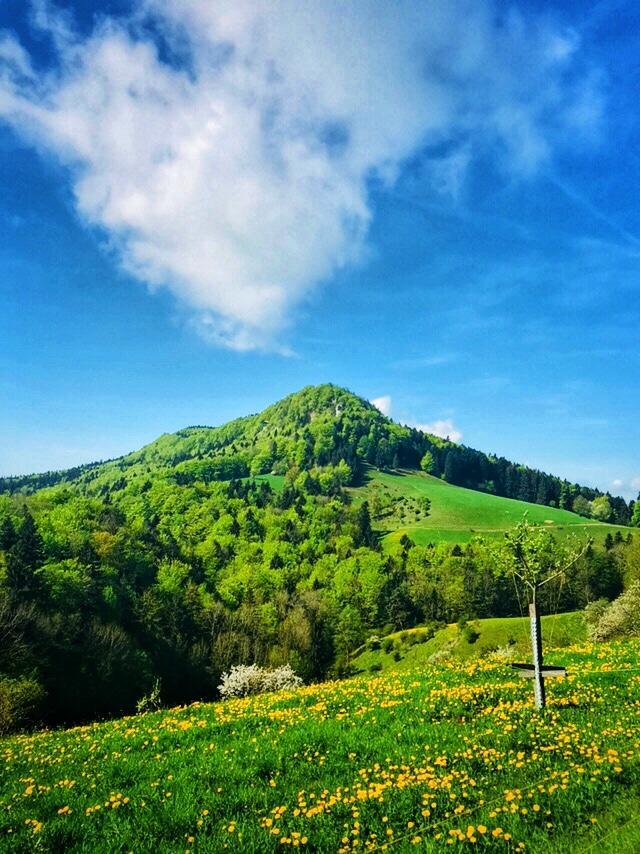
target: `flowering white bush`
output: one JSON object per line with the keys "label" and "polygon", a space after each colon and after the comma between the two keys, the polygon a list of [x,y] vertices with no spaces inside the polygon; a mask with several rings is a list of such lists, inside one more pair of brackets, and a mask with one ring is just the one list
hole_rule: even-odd
{"label": "flowering white bush", "polygon": [[591,640],[604,641],[614,638],[640,636],[640,581],[635,581],[617,599],[610,603],[596,624],[589,627],[589,636]]}
{"label": "flowering white bush", "polygon": [[241,697],[265,692],[283,690],[293,690],[299,688],[302,684],[302,680],[293,670],[289,664],[270,670],[254,664],[233,666],[229,672],[223,674],[221,683],[218,687],[222,698]]}

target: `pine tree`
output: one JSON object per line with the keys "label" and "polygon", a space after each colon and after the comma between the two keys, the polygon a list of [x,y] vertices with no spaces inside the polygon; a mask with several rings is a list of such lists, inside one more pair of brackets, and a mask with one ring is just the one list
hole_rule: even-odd
{"label": "pine tree", "polygon": [[369,506],[367,501],[363,501],[357,511],[356,517],[357,533],[356,538],[358,546],[367,546],[372,548],[376,548],[376,538],[371,526]]}
{"label": "pine tree", "polygon": [[44,560],[42,541],[34,520],[29,512],[25,511],[24,518],[16,537],[16,541],[8,553],[7,566],[7,586],[12,595],[16,598],[24,599],[33,598],[39,591],[41,586],[38,577],[35,572],[42,564]]}
{"label": "pine tree", "polygon": [[16,532],[12,521],[10,517],[4,516],[0,522],[0,549],[7,551],[12,548],[16,541]]}
{"label": "pine tree", "polygon": [[455,453],[453,450],[448,450],[445,460],[444,473],[444,479],[449,483],[456,483],[457,467]]}
{"label": "pine tree", "polygon": [[543,505],[546,505],[548,502],[548,490],[547,483],[546,479],[544,475],[540,475],[538,481],[538,485],[536,499],[536,503]]}

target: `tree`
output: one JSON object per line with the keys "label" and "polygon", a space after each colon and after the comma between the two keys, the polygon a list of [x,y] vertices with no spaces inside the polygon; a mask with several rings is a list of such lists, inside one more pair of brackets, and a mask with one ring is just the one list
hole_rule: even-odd
{"label": "tree", "polygon": [[34,520],[31,514],[25,509],[23,521],[17,534],[15,542],[8,554],[7,565],[7,586],[12,595],[18,599],[31,599],[39,592],[41,586],[36,571],[42,564],[44,560],[42,541]]}
{"label": "tree", "polygon": [[444,469],[444,479],[449,483],[455,483],[457,478],[457,460],[455,451],[449,450],[446,455]]}
{"label": "tree", "polygon": [[371,522],[368,502],[364,500],[357,510],[356,519],[357,530],[356,537],[357,545],[366,546],[373,548],[376,546],[376,538],[371,526]]}
{"label": "tree", "polygon": [[535,496],[532,496],[531,491],[531,480],[528,472],[525,468],[519,471],[519,480],[518,499],[529,503]]}
{"label": "tree", "polygon": [[12,548],[16,541],[16,532],[12,521],[9,516],[4,516],[0,521],[0,550],[5,550],[7,551]]}
{"label": "tree", "polygon": [[640,492],[637,499],[633,504],[632,512],[630,524],[636,527],[640,527]]}
{"label": "tree", "polygon": [[341,612],[338,618],[335,636],[335,643],[338,651],[348,656],[362,641],[364,637],[364,629],[361,617],[357,609],[351,605],[347,605]]}
{"label": "tree", "polygon": [[433,455],[431,451],[427,451],[422,458],[420,462],[420,466],[423,471],[428,474],[434,474],[436,467],[435,461]]}
{"label": "tree", "polygon": [[541,475],[538,481],[538,485],[536,497],[536,503],[546,505],[549,499],[547,479],[544,475]]}
{"label": "tree", "polygon": [[604,495],[595,498],[591,503],[591,514],[594,519],[603,522],[609,522],[612,517],[612,507],[608,496]]}
{"label": "tree", "polygon": [[559,544],[548,529],[532,524],[525,518],[511,531],[506,534],[503,546],[498,553],[498,564],[501,569],[518,579],[527,593],[530,602],[535,603],[539,589],[543,586],[563,576],[585,554],[591,543],[574,543],[570,546]]}
{"label": "tree", "polygon": [[570,510],[572,505],[571,492],[571,486],[566,480],[561,483],[558,504],[561,509]]}
{"label": "tree", "polygon": [[572,507],[574,513],[587,518],[591,518],[591,502],[586,499],[583,495],[579,494],[574,499]]}

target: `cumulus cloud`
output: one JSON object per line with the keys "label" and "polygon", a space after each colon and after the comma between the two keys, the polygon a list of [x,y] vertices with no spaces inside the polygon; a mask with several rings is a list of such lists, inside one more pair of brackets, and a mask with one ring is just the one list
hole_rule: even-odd
{"label": "cumulus cloud", "polygon": [[392,400],[389,395],[385,395],[371,400],[371,403],[384,415],[388,417],[391,415],[392,409]]}
{"label": "cumulus cloud", "polygon": [[633,477],[618,478],[612,479],[610,483],[612,491],[613,489],[616,494],[620,494],[628,500],[635,500],[640,491],[640,476],[631,476]]}
{"label": "cumulus cloud", "polygon": [[427,433],[456,442],[460,442],[463,437],[463,433],[459,430],[451,419],[444,419],[434,421],[430,423],[415,423],[410,426],[423,432]]}
{"label": "cumulus cloud", "polygon": [[[444,419],[438,420],[428,423],[422,423],[411,420],[400,421],[406,425],[414,429],[456,442],[460,442],[464,436],[461,430],[457,428],[452,419]],[[390,417],[392,413],[392,397],[389,395],[385,395],[372,399],[371,402],[383,415]]]}
{"label": "cumulus cloud", "polygon": [[86,223],[103,231],[125,269],[152,289],[166,287],[192,312],[197,329],[216,343],[241,350],[280,347],[295,308],[338,269],[361,260],[372,214],[369,186],[394,184],[406,159],[447,143],[450,153],[436,168],[439,191],[457,197],[471,157],[484,150],[496,151],[501,167],[513,175],[529,175],[547,160],[555,147],[591,133],[600,113],[597,81],[580,67],[578,37],[529,12],[502,11],[495,0],[433,0],[429,2],[370,0],[345,4],[336,0],[253,0],[139,0],[128,17],[100,18],[91,32],[79,34],[69,16],[39,0],[34,5],[33,25],[49,36],[56,62],[38,70],[13,33],[0,34],[0,116],[24,138],[66,166],[77,210]]}

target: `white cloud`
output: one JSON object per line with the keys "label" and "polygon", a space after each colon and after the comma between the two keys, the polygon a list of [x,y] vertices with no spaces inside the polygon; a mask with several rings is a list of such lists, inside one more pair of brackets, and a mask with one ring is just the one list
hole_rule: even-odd
{"label": "white cloud", "polygon": [[493,0],[435,0],[431,2],[367,0],[347,5],[337,0],[275,0],[268,4],[246,0],[139,0],[130,18],[101,19],[89,36],[75,35],[72,21],[40,0],[34,4],[34,26],[49,35],[58,60],[49,71],[36,71],[14,35],[0,36],[0,115],[24,137],[66,166],[78,212],[87,223],[104,231],[125,269],[153,289],[165,286],[194,313],[197,328],[216,343],[242,350],[277,346],[297,304],[338,269],[361,260],[372,211],[367,189],[371,179],[391,185],[406,159],[427,145],[451,144],[456,154],[439,164],[438,183],[444,193],[457,196],[473,150],[496,150],[502,168],[514,175],[531,175],[562,141],[572,144],[597,123],[600,102],[594,77],[580,73],[577,38],[531,13],[501,12]]}
{"label": "white cloud", "polygon": [[371,403],[384,415],[388,417],[391,415],[392,409],[392,400],[389,395],[385,395],[371,400]]}
{"label": "white cloud", "polygon": [[442,438],[447,438],[454,442],[459,442],[463,439],[463,434],[455,425],[451,419],[443,419],[428,423],[415,423],[411,425],[416,429]]}
{"label": "white cloud", "polygon": [[635,500],[640,490],[640,476],[633,477],[612,479],[610,483],[611,489],[615,491],[614,494],[618,494],[621,495],[628,500]]}
{"label": "white cloud", "polygon": [[[452,419],[442,419],[427,423],[420,423],[413,420],[407,420],[400,422],[411,428],[443,438],[447,438],[454,442],[459,442],[463,439],[463,434],[455,425]],[[392,399],[390,395],[383,395],[369,401],[384,415],[390,418],[392,411]]]}

